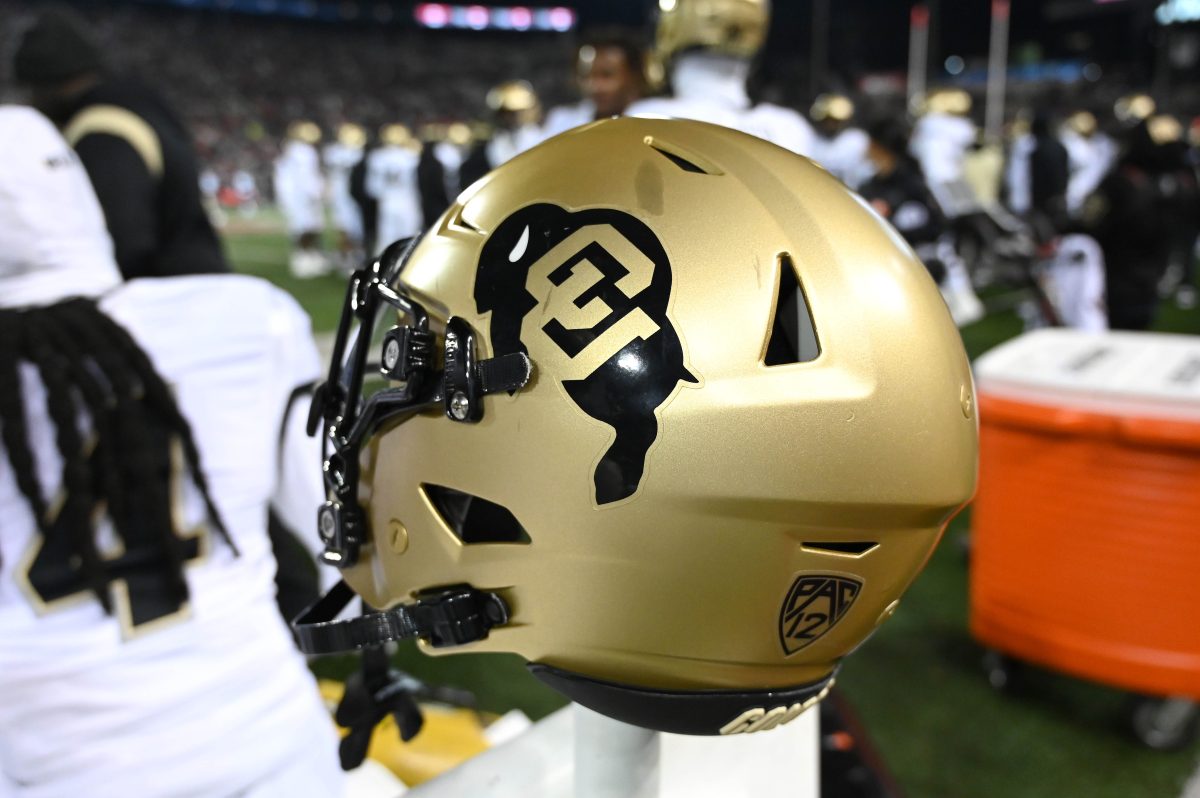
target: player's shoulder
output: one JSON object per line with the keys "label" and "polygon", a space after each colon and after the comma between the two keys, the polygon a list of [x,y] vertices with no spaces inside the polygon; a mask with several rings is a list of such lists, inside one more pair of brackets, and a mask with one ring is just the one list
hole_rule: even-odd
{"label": "player's shoulder", "polygon": [[5,104],[0,104],[0,142],[7,146],[11,143],[23,143],[29,145],[41,142],[56,145],[63,140],[53,124],[43,115],[31,107]]}
{"label": "player's shoulder", "polygon": [[290,295],[263,279],[247,275],[229,274],[210,274],[131,280],[102,298],[101,306],[108,314],[131,330],[140,341],[153,342],[178,337],[182,330],[197,343],[231,355],[272,346],[281,336],[300,335],[311,337],[309,317]]}

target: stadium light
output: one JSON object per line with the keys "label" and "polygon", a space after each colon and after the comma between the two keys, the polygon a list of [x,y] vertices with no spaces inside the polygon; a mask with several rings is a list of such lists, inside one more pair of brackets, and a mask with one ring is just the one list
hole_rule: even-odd
{"label": "stadium light", "polygon": [[423,4],[416,7],[415,14],[417,22],[426,27],[437,29],[446,27],[451,21],[450,7],[442,4]]}
{"label": "stadium light", "polygon": [[1200,21],[1200,0],[1167,0],[1159,5],[1155,12],[1156,21],[1161,25],[1167,25]]}
{"label": "stadium light", "polygon": [[545,8],[532,8],[523,6],[490,8],[480,5],[456,5],[440,3],[421,3],[414,7],[414,19],[422,27],[433,29],[499,30],[568,32],[577,25],[577,14],[573,9],[561,6]]}
{"label": "stadium light", "polygon": [[516,30],[523,31],[530,29],[533,23],[533,12],[527,7],[518,6],[511,9],[509,17],[512,28]]}
{"label": "stadium light", "polygon": [[571,30],[574,25],[574,12],[567,8],[561,7],[556,7],[549,10],[549,24],[552,29],[559,32],[565,32]]}

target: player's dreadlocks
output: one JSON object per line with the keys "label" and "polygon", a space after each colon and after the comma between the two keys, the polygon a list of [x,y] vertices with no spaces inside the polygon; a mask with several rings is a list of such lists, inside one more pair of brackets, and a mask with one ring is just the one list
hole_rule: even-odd
{"label": "player's dreadlocks", "polygon": [[[173,524],[171,500],[172,446],[181,445],[190,473],[204,500],[212,524],[228,542],[229,536],[212,501],[190,427],[167,386],[133,338],[89,299],[71,299],[48,306],[16,310],[0,310],[0,436],[18,486],[31,508],[47,548],[63,551],[74,566],[72,576],[77,588],[93,591],[107,612],[112,612],[108,586],[113,576],[97,548],[95,520],[106,512],[126,552],[137,552],[138,567],[153,564],[153,580],[176,606],[189,596],[183,570],[186,556]],[[63,463],[61,498],[51,502],[43,495],[27,435],[25,402],[20,376],[22,361],[34,365],[45,388],[46,409],[56,431],[56,445]],[[86,410],[87,424],[80,424],[80,409]]]}

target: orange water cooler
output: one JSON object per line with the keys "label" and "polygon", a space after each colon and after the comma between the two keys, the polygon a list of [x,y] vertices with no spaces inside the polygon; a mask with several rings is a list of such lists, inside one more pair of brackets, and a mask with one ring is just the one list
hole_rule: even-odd
{"label": "orange water cooler", "polygon": [[975,363],[981,433],[979,491],[972,510],[970,625],[972,635],[992,652],[1147,696],[1134,709],[1134,729],[1146,744],[1167,748],[1183,744],[1197,733],[1200,695],[1200,337],[1143,333],[1087,333],[1055,329],[1029,332],[989,352]]}

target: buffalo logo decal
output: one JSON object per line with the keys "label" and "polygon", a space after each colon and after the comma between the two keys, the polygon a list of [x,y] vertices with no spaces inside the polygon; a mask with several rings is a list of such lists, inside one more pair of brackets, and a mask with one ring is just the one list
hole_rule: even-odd
{"label": "buffalo logo decal", "polygon": [[803,575],[796,579],[782,605],[779,620],[780,641],[786,656],[793,654],[810,644],[827,632],[843,618],[861,591],[862,582],[850,577],[835,575]]}
{"label": "buffalo logo decal", "polygon": [[584,413],[614,429],[615,439],[599,460],[593,476],[597,506],[631,497],[641,484],[647,454],[659,433],[655,412],[682,382],[697,382],[684,365],[682,342],[667,315],[673,275],[664,249],[651,229],[630,214],[606,208],[572,213],[556,205],[538,204],[522,209],[506,219],[483,245],[473,293],[479,314],[491,312],[490,338],[495,355],[526,352],[542,372],[559,380],[569,397]]}

